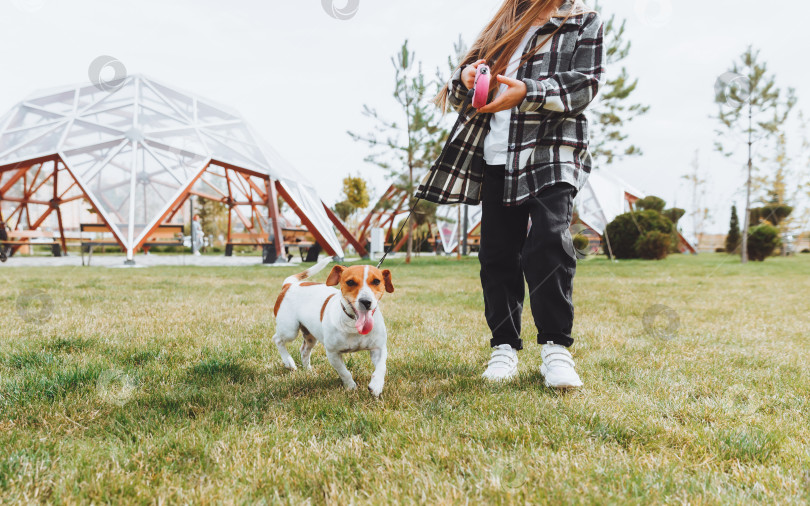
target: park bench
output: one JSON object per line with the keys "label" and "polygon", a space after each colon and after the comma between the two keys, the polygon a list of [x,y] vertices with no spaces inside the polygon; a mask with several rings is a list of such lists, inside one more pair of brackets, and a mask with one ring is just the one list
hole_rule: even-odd
{"label": "park bench", "polygon": [[229,241],[226,243],[225,256],[229,257],[233,255],[233,250],[234,246],[260,246],[268,243],[267,235],[260,234],[253,232],[231,232]]}
{"label": "park bench", "polygon": [[[480,250],[480,236],[468,236],[467,241],[468,252],[476,252]],[[437,237],[431,237],[427,239],[427,240],[430,245],[432,250],[437,252],[438,255],[444,252],[444,250],[436,251],[437,249],[436,245],[437,241]]]}
{"label": "park bench", "polygon": [[297,248],[301,257],[302,261],[309,262],[317,262],[319,254],[322,250],[321,246],[315,241],[311,240],[308,230],[305,228],[293,228],[282,228],[282,231],[287,249],[288,260],[292,258],[292,254],[289,253],[289,247],[293,247]]}
{"label": "park bench", "polygon": [[37,230],[7,230],[8,239],[0,242],[3,248],[10,248],[11,256],[20,246],[50,246],[52,251],[52,255],[56,257],[62,256],[62,247],[55,234],[52,232]]}
{"label": "park bench", "polygon": [[[89,266],[92,258],[93,248],[98,247],[111,246],[116,247],[120,246],[119,242],[115,239],[110,228],[104,224],[89,224],[85,223],[80,225],[81,239],[80,247],[83,267],[85,265],[84,256],[86,251],[88,254],[87,266]],[[92,238],[86,238],[85,233],[94,234]]]}
{"label": "park bench", "polygon": [[[289,251],[290,247],[297,248],[303,261],[317,261],[317,257],[321,251],[321,246],[309,239],[309,233],[306,228],[282,228],[285,248],[288,254],[287,259],[293,258]],[[226,245],[225,256],[233,256],[233,246],[269,246],[269,241],[267,235],[260,234],[253,232],[232,232],[230,240]]]}
{"label": "park bench", "polygon": [[148,252],[151,247],[156,246],[184,246],[184,229],[183,225],[177,224],[160,224],[149,236],[143,246],[144,251]]}

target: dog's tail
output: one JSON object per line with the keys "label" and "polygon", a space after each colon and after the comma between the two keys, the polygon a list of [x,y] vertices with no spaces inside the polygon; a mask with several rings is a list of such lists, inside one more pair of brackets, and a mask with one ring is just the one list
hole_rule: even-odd
{"label": "dog's tail", "polygon": [[283,285],[284,286],[291,284],[297,284],[307,279],[321,271],[325,267],[332,261],[332,257],[326,257],[308,269],[300,273],[290,276],[284,280]]}

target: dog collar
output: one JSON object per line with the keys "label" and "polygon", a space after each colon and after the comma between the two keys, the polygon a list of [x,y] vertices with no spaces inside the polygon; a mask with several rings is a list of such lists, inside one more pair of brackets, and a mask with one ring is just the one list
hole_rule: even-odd
{"label": "dog collar", "polygon": [[[341,302],[340,306],[344,313],[345,314],[351,319],[356,319],[356,315],[349,314],[346,310],[344,305]],[[375,309],[371,311],[371,316],[373,316],[375,311],[376,311],[376,307]],[[346,300],[344,296],[342,300]],[[353,311],[354,311],[353,305],[352,307]],[[350,305],[351,307],[351,302]]]}
{"label": "dog collar", "polygon": [[341,302],[341,307],[344,313],[345,314],[351,319],[356,319],[356,316],[354,315],[349,314],[346,310],[343,304]]}

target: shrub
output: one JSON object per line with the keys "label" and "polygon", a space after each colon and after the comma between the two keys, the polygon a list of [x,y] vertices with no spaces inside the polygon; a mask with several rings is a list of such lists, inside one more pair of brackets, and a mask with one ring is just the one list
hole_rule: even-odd
{"label": "shrub", "polygon": [[636,247],[643,230],[645,233],[655,230],[667,235],[671,235],[674,229],[672,222],[658,211],[652,210],[646,210],[639,212],[622,214],[616,217],[606,228],[614,256],[619,259],[640,258]]}
{"label": "shrub", "polygon": [[655,230],[650,230],[640,236],[636,244],[636,250],[639,257],[645,259],[656,260],[665,259],[670,249],[672,235]]}
{"label": "shrub", "polygon": [[649,196],[642,199],[637,200],[634,204],[635,207],[641,210],[652,210],[662,212],[666,204],[664,200],[658,197],[653,196]]}
{"label": "shrub", "polygon": [[722,247],[718,247],[716,248],[715,249],[715,253],[724,253],[726,252],[726,248]]}
{"label": "shrub", "polygon": [[760,224],[760,225],[750,228],[747,248],[749,259],[759,261],[763,261],[772,254],[775,249],[781,242],[779,235],[779,230],[774,226],[767,224]]}
{"label": "shrub", "polygon": [[754,223],[762,222],[766,221],[773,225],[777,226],[786,218],[791,214],[794,208],[791,206],[775,203],[769,203],[762,207],[750,209],[750,214],[751,222]]}
{"label": "shrub", "polygon": [[804,249],[802,249],[800,253],[807,254],[805,253],[810,253],[810,249],[806,248]]}
{"label": "shrub", "polygon": [[673,224],[677,224],[680,219],[682,218],[686,211],[681,208],[670,208],[663,211],[662,210],[662,214],[671,220]]}

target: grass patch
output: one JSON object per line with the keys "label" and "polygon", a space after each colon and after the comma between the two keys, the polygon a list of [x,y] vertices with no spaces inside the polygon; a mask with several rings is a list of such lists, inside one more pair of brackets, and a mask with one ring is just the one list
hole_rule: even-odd
{"label": "grass patch", "polygon": [[[673,256],[661,262],[588,260],[579,262],[574,294],[577,314],[573,352],[586,388],[565,394],[544,388],[529,302],[524,307],[520,376],[510,384],[488,385],[479,379],[488,358],[488,331],[484,319],[477,260],[423,256],[407,266],[397,256],[389,260],[397,290],[381,301],[389,333],[388,377],[382,399],[374,400],[365,389],[373,369],[367,354],[354,354],[348,361],[359,391],[346,392],[319,345],[312,354],[313,370],[290,372],[282,367],[273,342],[272,306],[283,279],[299,269],[256,267],[234,268],[160,267],[145,269],[3,268],[6,279],[0,298],[11,310],[0,314],[0,502],[107,503],[499,503],[799,503],[810,500],[810,372],[810,339],[805,322],[810,306],[802,280],[810,276],[810,255],[744,265],[727,255]],[[23,320],[14,308],[19,295],[39,289],[54,301],[47,318]],[[666,306],[679,322],[670,336],[646,327],[644,316],[653,305]],[[297,360],[299,341],[289,349]]]}

